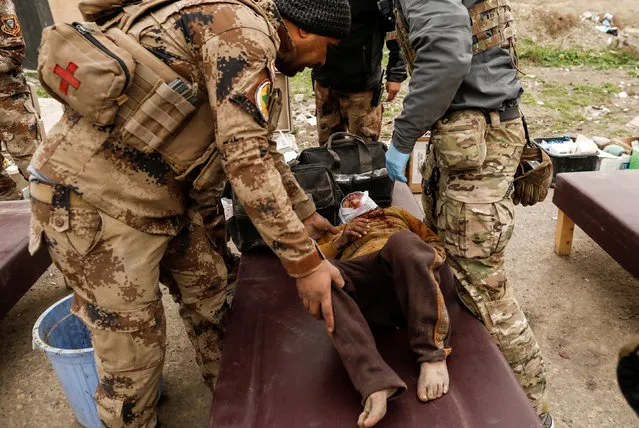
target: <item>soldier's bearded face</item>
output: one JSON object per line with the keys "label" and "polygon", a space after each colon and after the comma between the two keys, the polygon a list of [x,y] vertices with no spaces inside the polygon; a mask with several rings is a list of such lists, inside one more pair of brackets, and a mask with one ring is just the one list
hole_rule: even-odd
{"label": "soldier's bearded face", "polygon": [[307,32],[298,28],[294,28],[290,32],[296,52],[294,56],[285,59],[277,57],[276,66],[280,72],[290,77],[305,69],[323,65],[326,60],[327,53],[329,46],[336,46],[340,40]]}

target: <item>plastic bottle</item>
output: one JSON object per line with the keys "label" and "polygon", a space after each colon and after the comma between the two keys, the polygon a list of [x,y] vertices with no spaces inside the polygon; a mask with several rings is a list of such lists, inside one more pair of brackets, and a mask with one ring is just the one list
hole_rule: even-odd
{"label": "plastic bottle", "polygon": [[639,141],[633,141],[632,144],[633,151],[631,160],[629,164],[629,169],[639,169]]}

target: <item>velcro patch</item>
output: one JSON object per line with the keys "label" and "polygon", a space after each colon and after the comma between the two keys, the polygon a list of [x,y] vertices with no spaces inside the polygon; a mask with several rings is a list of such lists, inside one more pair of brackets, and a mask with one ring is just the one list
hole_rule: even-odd
{"label": "velcro patch", "polygon": [[268,123],[270,111],[269,110],[270,100],[273,88],[273,82],[269,77],[268,69],[265,69],[258,77],[256,81],[245,93],[235,94],[230,97],[230,101],[242,108],[252,116],[260,126],[266,127]]}
{"label": "velcro patch", "polygon": [[269,119],[269,105],[270,97],[272,90],[272,81],[269,79],[264,79],[258,86],[255,91],[255,104],[263,118],[267,123]]}
{"label": "velcro patch", "polygon": [[0,18],[1,23],[0,27],[0,31],[8,35],[13,36],[18,36],[21,32],[21,28],[16,16],[17,15],[8,15]]}

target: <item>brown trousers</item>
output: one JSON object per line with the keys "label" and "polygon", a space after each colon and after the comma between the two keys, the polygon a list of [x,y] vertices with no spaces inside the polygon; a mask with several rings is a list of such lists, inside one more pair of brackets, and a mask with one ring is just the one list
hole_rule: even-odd
{"label": "brown trousers", "polygon": [[344,289],[333,287],[332,298],[335,321],[333,341],[353,384],[364,400],[373,392],[388,388],[398,388],[400,392],[406,389],[406,385],[384,361],[376,348],[374,339],[369,326],[407,326],[410,348],[415,353],[417,363],[445,360],[451,351],[448,346],[449,332],[449,319],[443,296],[440,290],[438,269],[444,262],[433,248],[412,232],[405,231],[394,234],[380,251],[347,261],[333,261],[334,265],[340,270],[345,281]]}
{"label": "brown trousers", "polygon": [[326,88],[315,81],[314,86],[316,105],[316,110],[319,145],[325,145],[332,134],[338,132],[349,132],[359,136],[366,141],[378,141],[381,132],[383,109],[381,100],[377,105],[373,106],[373,91],[353,92],[342,91]]}

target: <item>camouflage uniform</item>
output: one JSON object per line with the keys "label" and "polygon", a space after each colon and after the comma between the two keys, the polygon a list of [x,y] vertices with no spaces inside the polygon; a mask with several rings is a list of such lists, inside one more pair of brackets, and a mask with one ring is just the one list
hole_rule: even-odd
{"label": "camouflage uniform", "polygon": [[[507,4],[490,0],[433,0],[424,3],[417,0],[395,0],[399,38],[409,70],[414,70],[402,114],[395,121],[394,146],[404,153],[410,152],[415,140],[427,130],[432,129],[431,149],[422,168],[425,223],[439,234],[448,254],[447,262],[457,275],[460,299],[483,322],[502,352],[539,416],[549,416],[546,389],[546,372],[539,346],[505,275],[504,254],[514,226],[514,208],[511,193],[513,179],[525,142],[524,128],[516,105],[522,90],[507,43],[495,39],[500,34],[515,34],[501,28],[496,37],[488,38],[480,32],[488,28],[496,32],[484,19],[511,26],[512,15],[504,10]],[[424,31],[408,34],[408,29],[424,27]],[[430,66],[434,63],[446,64],[445,68]],[[488,41],[493,44],[485,49],[480,45]]]}
{"label": "camouflage uniform", "polygon": [[[38,139],[38,123],[37,114],[22,69],[25,52],[25,47],[21,27],[16,14],[15,8],[11,0],[0,0],[0,139],[5,142],[8,151],[17,165],[21,174],[28,180],[27,167],[35,150]],[[4,169],[3,165],[4,157],[0,153],[0,200],[22,199],[21,194],[18,190],[15,182]]]}
{"label": "camouflage uniform", "polygon": [[[514,229],[514,207],[509,191],[525,141],[521,119],[487,124],[483,114],[478,111],[467,110],[456,112],[435,124],[432,137],[433,148],[422,168],[425,177],[431,177],[434,165],[438,167],[440,177],[435,199],[430,191],[428,179],[424,179],[422,201],[426,214],[425,223],[438,232],[449,256],[447,261],[460,283],[459,294],[462,301],[484,323],[498,345],[538,413],[542,414],[548,411],[546,392],[546,373],[539,345],[515,297],[513,289],[505,275],[505,249]],[[477,147],[485,151],[485,159],[480,168],[452,170],[444,165],[444,158],[454,163],[477,158]],[[468,129],[471,124],[470,131],[458,131],[454,129]],[[437,202],[433,211],[433,199]]]}
{"label": "camouflage uniform", "polygon": [[349,132],[361,137],[366,141],[378,141],[381,131],[382,124],[383,106],[380,99],[377,105],[373,105],[374,90],[358,92],[341,91],[324,87],[315,80],[314,85],[319,145],[325,144],[333,133],[340,132]]}
{"label": "camouflage uniform", "polygon": [[54,261],[76,293],[72,309],[91,330],[100,380],[96,396],[99,416],[107,427],[139,426],[155,427],[157,420],[155,406],[166,346],[165,319],[157,280],[164,282],[180,305],[180,312],[197,353],[197,360],[210,387],[214,385],[219,363],[224,323],[228,310],[227,271],[222,258],[224,243],[207,236],[220,229],[219,193],[227,177],[256,227],[292,276],[302,276],[316,269],[323,260],[301,221],[316,212],[314,205],[297,184],[281,156],[277,155],[255,97],[257,87],[271,76],[271,66],[277,55],[293,55],[294,47],[278,11],[270,1],[250,2],[243,0],[183,0],[152,11],[154,16],[144,16],[128,32],[177,72],[198,85],[211,107],[214,131],[206,147],[192,147],[192,141],[177,141],[182,152],[202,153],[192,173],[180,181],[163,156],[122,143],[119,129],[108,130],[94,126],[69,108],[36,153],[31,166],[44,183],[32,184],[32,222],[30,250],[35,252],[43,236]]}
{"label": "camouflage uniform", "polygon": [[[313,69],[312,76],[315,94],[318,137],[320,146],[325,144],[334,132],[349,132],[359,136],[368,141],[378,141],[381,132],[383,113],[382,97],[383,91],[383,76],[385,71],[387,82],[403,82],[407,76],[399,45],[395,40],[386,39],[387,32],[394,30],[394,22],[385,18],[380,12],[376,3],[369,0],[349,0],[352,18],[351,30],[338,46],[332,48],[328,53],[324,64]],[[382,66],[384,43],[389,50],[388,63],[383,72]]]}

